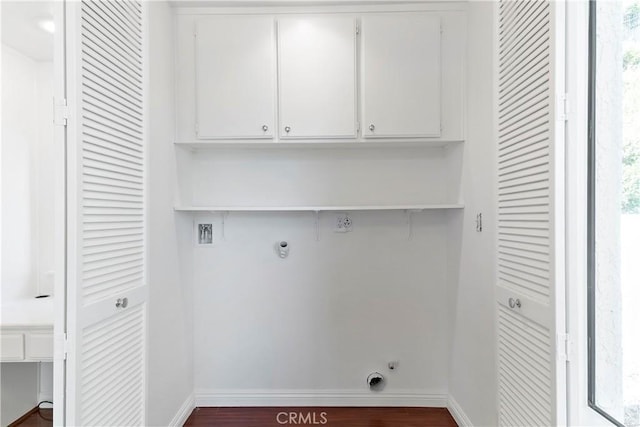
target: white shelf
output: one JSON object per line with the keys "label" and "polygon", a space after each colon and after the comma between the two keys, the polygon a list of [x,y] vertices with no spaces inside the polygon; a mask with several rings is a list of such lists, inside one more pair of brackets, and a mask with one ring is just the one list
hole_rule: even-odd
{"label": "white shelf", "polygon": [[365,205],[319,206],[240,206],[177,206],[173,209],[178,212],[229,212],[233,211],[240,212],[310,212],[333,211],[379,211],[402,210],[418,211],[433,210],[463,209],[465,204],[411,204],[407,205]]}
{"label": "white shelf", "polygon": [[279,141],[265,140],[215,140],[193,141],[178,141],[174,142],[174,146],[192,149],[220,149],[243,148],[251,149],[260,148],[343,148],[387,148],[391,149],[406,148],[431,148],[442,147],[457,143],[465,142],[462,140],[432,140],[419,139],[421,140],[388,139],[380,140],[373,139],[369,140],[360,140],[356,141],[352,140],[337,141],[317,140],[295,141],[283,140]]}

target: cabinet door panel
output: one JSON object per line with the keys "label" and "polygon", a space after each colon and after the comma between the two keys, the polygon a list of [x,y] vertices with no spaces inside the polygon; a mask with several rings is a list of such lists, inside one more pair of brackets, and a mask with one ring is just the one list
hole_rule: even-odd
{"label": "cabinet door panel", "polygon": [[281,138],[355,138],[356,134],[356,22],[354,18],[341,16],[284,17],[278,21],[279,91],[280,117],[279,130]]}
{"label": "cabinet door panel", "polygon": [[436,137],[440,135],[441,128],[440,31],[440,17],[415,13],[410,14],[391,14],[364,16],[362,22],[363,82],[363,120],[364,136],[369,138],[382,137]]}
{"label": "cabinet door panel", "polygon": [[197,136],[202,139],[265,138],[272,138],[274,134],[275,88],[275,45],[274,22],[271,17],[245,16],[222,16],[208,18],[198,21],[196,33],[196,80]]}
{"label": "cabinet door panel", "polygon": [[16,361],[20,361],[24,360],[24,335],[20,333],[0,333],[0,362]]}
{"label": "cabinet door panel", "polygon": [[26,357],[30,360],[37,361],[42,361],[53,360],[53,333],[49,332],[32,332],[27,335],[26,347],[27,351]]}

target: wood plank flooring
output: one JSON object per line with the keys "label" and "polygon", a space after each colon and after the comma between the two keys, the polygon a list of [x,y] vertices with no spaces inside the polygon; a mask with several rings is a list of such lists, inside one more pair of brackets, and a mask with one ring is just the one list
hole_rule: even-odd
{"label": "wood plank flooring", "polygon": [[235,427],[305,426],[350,427],[458,427],[446,408],[424,408],[378,407],[374,408],[356,407],[244,407],[240,408],[208,407],[194,409],[184,427],[202,427],[206,426]]}
{"label": "wood plank flooring", "polygon": [[7,427],[49,427],[53,426],[53,409],[39,409],[35,408],[24,416],[12,423]]}
{"label": "wood plank flooring", "polygon": [[[257,427],[280,426],[311,426],[344,427],[457,427],[456,423],[445,408],[401,408],[305,407],[244,407],[240,408],[195,408],[185,425],[191,427]],[[49,427],[53,425],[52,421],[53,413],[52,409],[42,409],[28,415],[18,423],[11,424],[11,427]]]}

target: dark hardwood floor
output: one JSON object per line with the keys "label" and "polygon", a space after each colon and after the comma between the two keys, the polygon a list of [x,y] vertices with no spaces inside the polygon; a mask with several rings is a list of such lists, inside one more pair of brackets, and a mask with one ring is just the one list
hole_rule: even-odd
{"label": "dark hardwood floor", "polygon": [[53,409],[39,409],[35,408],[24,416],[12,423],[7,427],[49,427],[53,426]]}
{"label": "dark hardwood floor", "polygon": [[195,409],[184,426],[195,427],[213,426],[230,427],[304,426],[353,427],[458,427],[446,408],[402,408],[390,407],[386,408],[344,407],[266,407],[216,408],[204,407]]}
{"label": "dark hardwood floor", "polygon": [[[345,427],[458,427],[446,408],[409,408],[315,407],[243,407],[241,408],[196,408],[189,417],[185,425],[191,427],[217,426],[224,427],[310,426]],[[41,409],[31,413],[17,423],[13,423],[9,427],[49,427],[53,425],[52,421],[53,413],[52,409]]]}

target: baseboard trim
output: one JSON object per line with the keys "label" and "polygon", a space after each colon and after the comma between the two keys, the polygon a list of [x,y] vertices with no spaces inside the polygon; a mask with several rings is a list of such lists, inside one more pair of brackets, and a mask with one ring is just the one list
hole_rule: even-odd
{"label": "baseboard trim", "polygon": [[182,427],[185,423],[192,412],[196,406],[195,403],[195,399],[193,394],[190,394],[184,402],[174,417],[169,424],[170,427]]}
{"label": "baseboard trim", "polygon": [[369,393],[360,391],[330,390],[323,391],[313,390],[240,390],[226,391],[196,390],[195,397],[195,407],[234,407],[277,406],[287,407],[304,406],[343,406],[379,407],[383,406],[396,407],[447,407],[448,397],[447,393],[436,393],[420,391],[409,391],[393,393],[380,392],[376,393]]}
{"label": "baseboard trim", "polygon": [[453,396],[449,396],[448,401],[447,408],[459,427],[473,427],[473,425],[468,417],[461,407],[458,403]]}

